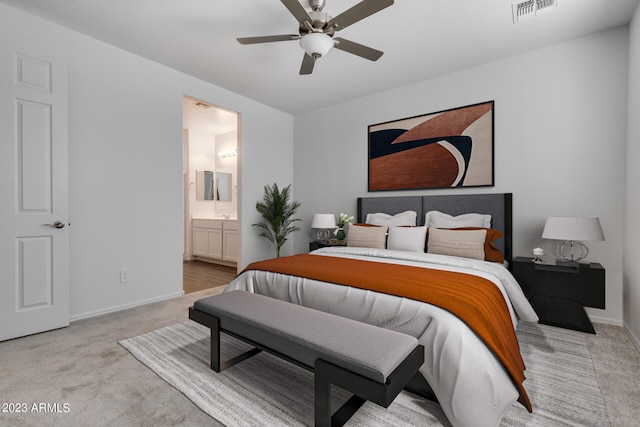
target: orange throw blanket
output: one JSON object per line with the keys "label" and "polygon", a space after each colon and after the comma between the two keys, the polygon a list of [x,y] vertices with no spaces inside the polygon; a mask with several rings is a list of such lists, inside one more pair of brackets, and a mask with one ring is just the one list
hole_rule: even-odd
{"label": "orange throw blanket", "polygon": [[245,270],[262,270],[360,288],[408,298],[431,304],[446,310],[460,318],[475,332],[500,360],[512,379],[520,394],[518,401],[532,413],[532,406],[523,385],[525,367],[507,306],[501,292],[496,285],[489,280],[468,274],[417,267],[336,257],[303,254],[287,257],[276,258],[250,264]]}

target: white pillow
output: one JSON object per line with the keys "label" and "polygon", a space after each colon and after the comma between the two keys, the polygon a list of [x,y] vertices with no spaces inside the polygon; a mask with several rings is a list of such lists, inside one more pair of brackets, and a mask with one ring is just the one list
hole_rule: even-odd
{"label": "white pillow", "polygon": [[491,215],[474,213],[463,214],[455,217],[451,215],[437,211],[430,211],[425,214],[425,226],[432,228],[444,228],[448,229],[453,228],[468,227],[491,228]]}
{"label": "white pillow", "polygon": [[368,224],[383,226],[383,225],[392,226],[416,226],[417,212],[408,210],[404,212],[393,215],[391,215],[384,213],[373,213],[367,214],[365,221]]}
{"label": "white pillow", "polygon": [[387,226],[359,226],[350,224],[348,228],[347,241],[347,246],[352,247],[358,247],[377,248],[384,249],[386,245],[386,236],[388,228]]}
{"label": "white pillow", "polygon": [[427,227],[389,227],[387,243],[387,249],[392,249],[401,250],[424,253],[427,231]]}
{"label": "white pillow", "polygon": [[455,256],[483,260],[485,259],[484,248],[487,230],[464,230],[466,231],[429,228],[428,248],[427,253]]}

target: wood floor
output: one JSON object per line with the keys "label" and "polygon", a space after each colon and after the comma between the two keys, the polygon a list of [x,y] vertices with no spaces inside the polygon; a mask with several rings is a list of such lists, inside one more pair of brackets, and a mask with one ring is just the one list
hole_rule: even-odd
{"label": "wood floor", "polygon": [[183,264],[183,289],[186,294],[202,290],[225,285],[229,283],[237,274],[235,267],[229,267],[197,260],[195,261],[185,261]]}

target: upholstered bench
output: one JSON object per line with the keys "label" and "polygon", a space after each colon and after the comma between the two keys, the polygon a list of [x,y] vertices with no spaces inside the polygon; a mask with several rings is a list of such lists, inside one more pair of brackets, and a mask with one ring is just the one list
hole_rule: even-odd
{"label": "upholstered bench", "polygon": [[[199,300],[189,310],[189,318],[211,329],[211,367],[214,371],[219,372],[264,350],[297,365],[314,372],[315,426],[342,425],[368,400],[387,408],[417,372],[424,360],[424,349],[414,337],[298,305],[243,291],[232,291]],[[220,359],[220,331],[252,344],[253,349],[224,363]],[[342,388],[354,394],[332,417],[331,411],[331,384]]]}

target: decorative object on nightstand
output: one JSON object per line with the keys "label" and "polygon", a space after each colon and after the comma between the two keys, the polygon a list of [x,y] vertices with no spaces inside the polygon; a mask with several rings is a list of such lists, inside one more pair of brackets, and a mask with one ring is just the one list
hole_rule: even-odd
{"label": "decorative object on nightstand", "polygon": [[539,323],[596,334],[593,326],[584,308],[586,306],[605,309],[605,269],[599,263],[575,263],[568,265],[536,263],[529,257],[516,257],[513,262],[513,274],[539,317]]}
{"label": "decorative object on nightstand", "polygon": [[534,256],[533,262],[538,263],[542,263],[544,262],[542,258],[543,254],[544,256],[544,251],[542,248],[536,247],[538,248],[534,248],[532,252]]}
{"label": "decorative object on nightstand", "polygon": [[561,240],[556,249],[556,255],[561,259],[572,263],[576,263],[585,258],[589,254],[589,249],[581,241],[604,241],[605,239],[599,219],[596,217],[547,217],[542,236],[543,239]]}
{"label": "decorative object on nightstand", "polygon": [[335,229],[337,225],[336,226],[335,214],[315,214],[312,221],[311,228],[317,230],[316,241],[321,242],[328,242],[331,232],[330,230]]}
{"label": "decorative object on nightstand", "polygon": [[335,234],[336,238],[339,242],[344,240],[346,236],[344,230],[344,228],[348,223],[349,225],[354,218],[353,216],[349,216],[345,213],[341,213],[339,217],[337,228],[334,234]]}

